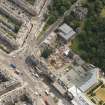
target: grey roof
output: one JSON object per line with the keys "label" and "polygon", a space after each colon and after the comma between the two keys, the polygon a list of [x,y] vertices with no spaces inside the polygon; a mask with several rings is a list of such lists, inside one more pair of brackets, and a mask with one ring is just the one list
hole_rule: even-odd
{"label": "grey roof", "polygon": [[73,30],[70,26],[64,23],[64,24],[59,27],[58,30],[62,31],[62,32],[67,34],[68,33]]}
{"label": "grey roof", "polygon": [[68,40],[75,34],[75,30],[74,32],[73,29],[69,26],[66,24],[62,24],[64,25],[60,26],[58,30],[59,30],[59,33],[58,33],[61,37],[67,41]]}
{"label": "grey roof", "polygon": [[64,83],[65,84],[66,84],[68,88],[72,87],[72,85],[74,85],[78,87],[79,89],[80,87],[80,90],[84,92],[96,83],[97,83],[97,71],[98,69],[97,68],[92,70],[85,71],[81,66],[76,66],[78,67],[75,67],[72,69],[70,71],[60,78]]}
{"label": "grey roof", "polygon": [[73,37],[73,35],[76,33],[73,31],[67,34],[65,34],[61,32],[59,32],[59,35],[66,40],[68,40]]}
{"label": "grey roof", "polygon": [[97,73],[98,69],[96,69],[92,71],[92,75],[90,79],[81,86],[80,89],[83,93],[84,92],[90,88],[92,86],[97,83]]}
{"label": "grey roof", "polygon": [[[73,84],[79,87],[80,86],[84,83],[84,79],[82,78],[86,77],[85,74],[85,73],[84,69],[80,66],[76,67],[75,67],[69,71],[69,72],[65,74],[66,75],[62,77],[61,80],[63,80],[68,87],[70,88],[72,85]],[[86,80],[88,79],[86,78],[85,78]],[[90,78],[90,77],[89,76],[89,78]]]}

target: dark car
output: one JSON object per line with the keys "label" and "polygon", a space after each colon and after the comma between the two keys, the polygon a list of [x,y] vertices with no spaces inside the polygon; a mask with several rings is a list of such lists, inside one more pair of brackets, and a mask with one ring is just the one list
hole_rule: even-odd
{"label": "dark car", "polygon": [[16,69],[16,64],[10,64],[10,66],[14,69]]}
{"label": "dark car", "polygon": [[39,62],[34,56],[28,56],[25,61],[26,63],[32,66],[37,66]]}

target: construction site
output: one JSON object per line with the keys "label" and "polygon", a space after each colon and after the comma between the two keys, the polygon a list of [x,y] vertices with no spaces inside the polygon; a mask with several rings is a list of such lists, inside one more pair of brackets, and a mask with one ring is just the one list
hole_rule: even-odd
{"label": "construction site", "polygon": [[70,65],[70,61],[71,62],[69,58],[67,60],[66,52],[69,53],[69,49],[67,47],[63,46],[63,47],[58,48],[60,49],[56,49],[55,53],[51,54],[49,57],[48,62],[50,62],[51,66],[52,66],[57,70],[63,67],[68,65],[69,63]]}

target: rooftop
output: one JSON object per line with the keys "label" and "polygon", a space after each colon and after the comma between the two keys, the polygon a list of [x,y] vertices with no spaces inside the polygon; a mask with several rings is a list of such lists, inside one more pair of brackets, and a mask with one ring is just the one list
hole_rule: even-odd
{"label": "rooftop", "polygon": [[[94,69],[90,72],[90,78],[88,78],[88,79],[82,86],[81,84],[80,90],[83,92],[87,91],[89,88],[98,82],[98,76],[97,76],[99,69],[96,68]],[[85,79],[85,78],[86,77],[82,78]],[[87,73],[87,75],[88,75],[88,74]]]}
{"label": "rooftop", "polygon": [[65,40],[67,41],[74,36],[75,32],[71,27],[64,23],[64,24],[59,27],[58,30],[59,32],[58,33],[60,36],[61,37]]}
{"label": "rooftop", "polygon": [[76,67],[75,67],[72,69],[70,71],[60,78],[69,88],[73,85],[72,84],[76,85],[79,89],[80,87],[80,90],[84,92],[88,89],[93,85],[96,83],[97,83],[97,71],[100,70],[96,68],[92,70],[86,71],[80,66]]}
{"label": "rooftop", "polygon": [[58,29],[58,30],[62,31],[62,32],[67,34],[73,30],[70,26],[64,23],[64,24],[61,25]]}

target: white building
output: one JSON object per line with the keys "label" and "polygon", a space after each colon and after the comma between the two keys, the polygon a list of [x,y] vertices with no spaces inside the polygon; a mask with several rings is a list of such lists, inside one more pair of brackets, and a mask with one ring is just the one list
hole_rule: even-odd
{"label": "white building", "polygon": [[96,105],[94,104],[88,99],[87,98],[84,93],[81,92],[76,86],[72,86],[69,90],[68,88],[68,93],[69,91],[72,95],[73,94],[74,97],[72,101],[71,102],[75,105]]}
{"label": "white building", "polygon": [[[89,68],[85,69],[81,66],[74,66],[73,68],[68,71],[64,74],[60,75],[61,76],[57,78],[59,78],[58,80],[54,82],[53,86],[64,96],[66,93],[66,91],[69,97],[70,97],[72,101],[71,102],[75,105],[94,105],[86,96],[86,92],[87,92],[92,88],[96,86],[99,82],[98,76],[99,72],[99,68]],[[73,100],[71,96],[71,95],[73,95]]]}
{"label": "white building", "polygon": [[89,77],[87,80],[87,81],[84,80],[85,78],[84,76],[83,80],[84,81],[86,82],[83,82],[82,85],[78,85],[74,84],[73,86],[68,89],[68,96],[70,92],[72,94],[74,98],[73,97],[72,103],[75,105],[96,105],[93,103],[87,98],[85,92],[86,94],[86,90],[87,91],[92,87],[96,86],[96,85],[98,82],[98,74],[99,70],[100,69],[96,68],[92,70],[91,69],[91,74],[89,74],[90,79]]}

